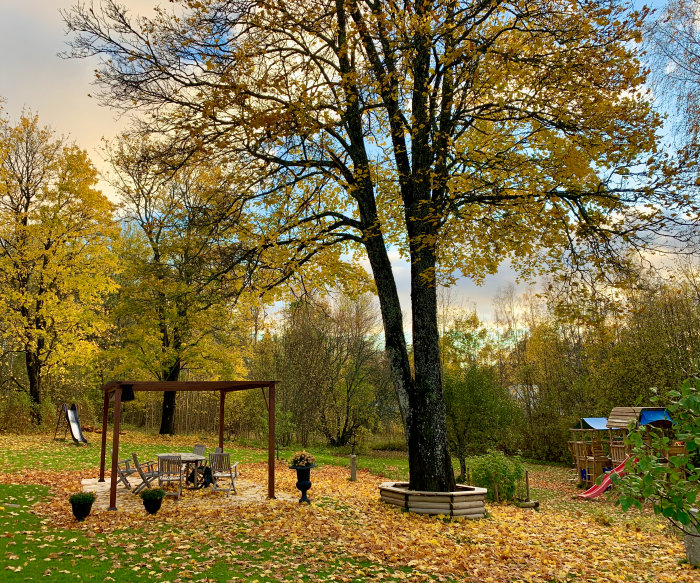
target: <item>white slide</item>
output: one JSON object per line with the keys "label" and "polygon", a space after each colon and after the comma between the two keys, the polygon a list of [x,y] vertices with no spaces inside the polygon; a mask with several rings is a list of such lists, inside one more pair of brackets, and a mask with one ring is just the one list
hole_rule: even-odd
{"label": "white slide", "polygon": [[77,409],[75,403],[69,408],[65,405],[64,405],[67,418],[69,424],[70,430],[72,437],[76,444],[81,443],[88,443],[83,435],[77,413]]}

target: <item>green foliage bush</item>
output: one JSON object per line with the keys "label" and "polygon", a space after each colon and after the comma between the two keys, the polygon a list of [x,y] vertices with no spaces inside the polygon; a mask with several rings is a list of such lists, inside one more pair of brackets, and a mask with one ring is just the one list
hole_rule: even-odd
{"label": "green foliage bush", "polygon": [[[688,533],[696,531],[700,526],[697,514],[691,513],[691,509],[697,506],[700,496],[700,378],[683,382],[680,390],[669,392],[670,403],[666,405],[673,421],[674,438],[670,438],[662,432],[648,426],[639,427],[631,431],[626,439],[633,447],[632,458],[625,466],[627,473],[623,478],[613,475],[612,479],[621,493],[618,502],[624,510],[634,507],[641,509],[646,502],[652,503],[655,513],[667,518],[675,526]],[[686,452],[679,455],[669,455],[669,445],[677,439],[685,444]],[[656,396],[652,401],[660,401]]]}
{"label": "green foliage bush", "polygon": [[13,391],[0,392],[0,430],[11,430],[15,432],[29,432],[32,428],[32,422],[30,414],[31,408],[31,401],[28,393]]}
{"label": "green foliage bush", "polygon": [[94,502],[96,498],[96,494],[92,492],[80,492],[70,496],[69,501],[72,504],[86,504],[90,503],[90,504]]}
{"label": "green foliage bush", "polygon": [[371,450],[376,451],[389,451],[393,452],[397,451],[404,452],[408,450],[407,444],[405,439],[399,440],[393,440],[388,440],[377,441],[376,443],[371,443],[370,446]]}
{"label": "green foliage bush", "polygon": [[494,501],[497,489],[499,501],[514,500],[516,495],[518,481],[524,477],[524,467],[519,457],[508,457],[499,451],[491,450],[487,454],[470,459],[469,465],[473,485],[486,488],[488,491],[487,498]]}
{"label": "green foliage bush", "polygon": [[141,500],[152,500],[163,499],[167,494],[164,489],[158,488],[151,488],[143,490],[140,494]]}

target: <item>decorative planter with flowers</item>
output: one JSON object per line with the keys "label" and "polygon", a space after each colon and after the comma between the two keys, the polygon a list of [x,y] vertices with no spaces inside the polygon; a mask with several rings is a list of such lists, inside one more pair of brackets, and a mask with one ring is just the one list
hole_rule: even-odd
{"label": "decorative planter with flowers", "polygon": [[143,490],[140,494],[144,507],[149,514],[156,514],[161,507],[163,499],[166,495],[165,489],[157,488]]}
{"label": "decorative planter with flowers", "polygon": [[92,505],[96,498],[96,494],[92,492],[80,492],[70,496],[69,501],[72,507],[72,512],[77,521],[82,521],[90,514]]}
{"label": "decorative planter with flowers", "polygon": [[295,453],[290,462],[290,469],[295,469],[297,472],[297,477],[296,488],[300,490],[302,495],[299,501],[300,503],[304,502],[310,505],[310,500],[307,496],[307,492],[311,487],[310,472],[311,468],[316,467],[315,459],[310,453],[303,451]]}

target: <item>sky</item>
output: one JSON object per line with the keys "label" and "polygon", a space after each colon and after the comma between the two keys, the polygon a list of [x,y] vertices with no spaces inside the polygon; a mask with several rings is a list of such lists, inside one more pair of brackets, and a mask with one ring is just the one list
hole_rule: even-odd
{"label": "sky", "polygon": [[[99,170],[106,171],[101,152],[102,140],[115,137],[121,128],[125,127],[125,120],[117,118],[115,112],[99,106],[96,100],[89,97],[96,61],[60,58],[58,54],[66,49],[67,37],[59,9],[69,9],[78,0],[0,0],[0,98],[5,99],[4,108],[11,120],[16,120],[24,109],[37,113],[42,124],[51,126],[58,134],[69,136],[77,145],[86,150]],[[493,318],[492,305],[493,297],[516,282],[514,271],[505,266],[496,276],[489,277],[481,288],[466,280],[460,280],[455,287],[452,296],[455,303],[468,309],[475,308],[482,319],[489,320]],[[393,252],[392,257],[404,311],[409,309],[409,266]],[[168,2],[154,0],[120,0],[136,14],[148,14],[156,4]],[[515,288],[523,292],[528,286],[521,284]],[[103,189],[106,193],[109,188],[103,185]]]}

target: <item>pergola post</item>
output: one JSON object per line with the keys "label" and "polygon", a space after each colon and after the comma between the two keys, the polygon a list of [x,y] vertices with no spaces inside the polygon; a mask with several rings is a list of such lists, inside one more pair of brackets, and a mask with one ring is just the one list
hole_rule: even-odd
{"label": "pergola post", "polygon": [[121,406],[122,387],[118,385],[114,393],[115,398],[114,405],[113,434],[112,451],[111,479],[110,490],[110,503],[109,510],[117,511],[116,502],[116,495],[118,468],[119,434],[120,428]]}
{"label": "pergola post", "polygon": [[226,395],[226,391],[222,389],[220,392],[219,417],[219,446],[223,452],[224,430],[225,401]]}
{"label": "pergola post", "polygon": [[104,482],[106,450],[106,438],[109,407],[109,395],[106,390],[104,394],[103,419],[102,426],[101,447],[100,470],[99,482]]}
{"label": "pergola post", "polygon": [[268,387],[268,499],[274,499],[275,497],[275,413],[275,383],[271,382]]}

